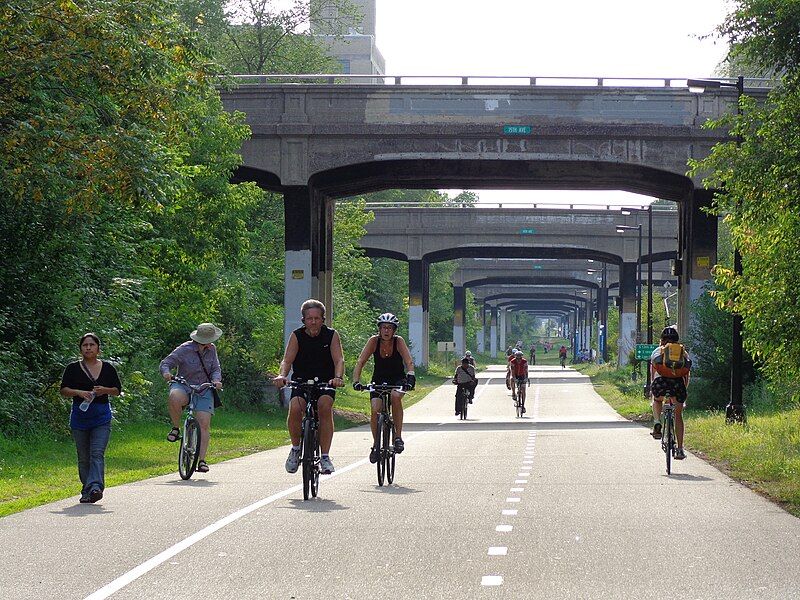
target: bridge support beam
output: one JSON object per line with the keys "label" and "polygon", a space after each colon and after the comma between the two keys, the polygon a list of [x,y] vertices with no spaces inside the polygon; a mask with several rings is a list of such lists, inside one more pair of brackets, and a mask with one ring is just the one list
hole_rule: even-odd
{"label": "bridge support beam", "polygon": [[492,358],[497,358],[498,354],[498,334],[497,330],[498,320],[498,306],[491,306],[490,311],[491,311],[490,324],[490,353]]}
{"label": "bridge support beam", "polygon": [[507,347],[507,309],[503,308],[499,308],[499,315],[500,349],[503,353]]}
{"label": "bridge support beam", "polygon": [[479,328],[477,332],[477,351],[481,354],[485,352],[485,338],[486,318],[486,314],[485,305],[481,302],[480,311],[480,319]]}
{"label": "bridge support beam", "polygon": [[423,260],[410,260],[408,265],[409,281],[409,342],[411,354],[415,365],[423,366],[428,364],[428,340],[429,325],[427,316],[428,308],[428,292],[429,282],[428,263]]}
{"label": "bridge support beam", "polygon": [[622,264],[620,275],[620,294],[622,303],[620,317],[618,348],[618,363],[621,367],[630,363],[629,356],[636,343],[636,298],[637,276],[637,263],[626,262]]}
{"label": "bridge support beam", "polygon": [[[694,190],[689,199],[680,204],[680,221],[682,230],[681,241],[681,257],[682,271],[679,281],[679,290],[678,329],[682,339],[687,336],[692,324],[691,304],[703,294],[705,285],[713,279],[711,270],[717,261],[717,248],[718,220],[716,216],[705,213],[703,209],[711,206],[714,191],[704,190]],[[654,340],[660,332],[654,330]]]}
{"label": "bridge support beam", "polygon": [[598,299],[597,303],[598,309],[598,359],[604,363],[608,361],[607,342],[608,310],[608,287],[601,287],[598,291]]}
{"label": "bridge support beam", "polygon": [[333,202],[323,197],[306,185],[284,189],[285,237],[284,337],[284,343],[288,343],[292,331],[302,325],[300,318],[300,306],[306,299],[315,298],[324,303],[327,309],[326,316],[327,324],[332,321],[333,219]]}
{"label": "bridge support beam", "polygon": [[454,312],[453,339],[455,343],[455,353],[462,357],[466,349],[465,323],[466,301],[466,289],[462,286],[453,286],[454,300],[453,304]]}

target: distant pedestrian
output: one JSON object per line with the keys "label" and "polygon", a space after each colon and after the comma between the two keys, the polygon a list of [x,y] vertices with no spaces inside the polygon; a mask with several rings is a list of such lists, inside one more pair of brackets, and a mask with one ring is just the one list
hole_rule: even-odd
{"label": "distant pedestrian", "polygon": [[79,346],[82,359],[68,364],[63,373],[60,390],[61,395],[73,398],[70,419],[70,426],[77,452],[79,477],[82,484],[80,503],[93,503],[102,499],[105,487],[104,476],[104,455],[110,438],[112,414],[109,397],[121,395],[121,384],[116,370],[109,362],[98,359],[101,345],[99,337],[93,333],[86,333],[80,339]]}
{"label": "distant pedestrian", "polygon": [[536,347],[535,343],[531,345],[530,350],[530,357],[529,364],[532,366],[536,364]]}

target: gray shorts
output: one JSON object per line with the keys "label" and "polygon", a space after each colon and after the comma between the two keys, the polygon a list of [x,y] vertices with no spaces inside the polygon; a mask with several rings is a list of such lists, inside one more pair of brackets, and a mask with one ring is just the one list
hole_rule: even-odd
{"label": "gray shorts", "polygon": [[[213,396],[212,389],[210,388],[203,392],[194,396],[194,411],[199,412],[206,412],[214,415]],[[188,399],[192,392],[189,386],[173,381],[170,384],[170,391],[174,388],[178,389],[184,392]]]}

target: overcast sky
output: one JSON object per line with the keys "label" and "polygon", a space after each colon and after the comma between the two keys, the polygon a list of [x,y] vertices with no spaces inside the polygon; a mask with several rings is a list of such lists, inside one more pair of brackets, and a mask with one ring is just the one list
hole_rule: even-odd
{"label": "overcast sky", "polygon": [[[377,44],[386,60],[386,73],[392,75],[430,74],[607,77],[701,78],[712,76],[725,53],[725,44],[715,39],[699,39],[710,35],[731,8],[732,3],[722,0],[377,0]],[[618,192],[574,192],[490,191],[480,191],[482,201],[542,200],[551,199],[583,202],[592,197],[603,203],[624,203],[638,199],[635,195]]]}

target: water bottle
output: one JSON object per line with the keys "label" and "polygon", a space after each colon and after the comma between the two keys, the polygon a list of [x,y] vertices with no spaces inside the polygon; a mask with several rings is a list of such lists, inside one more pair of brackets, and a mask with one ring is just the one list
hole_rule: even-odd
{"label": "water bottle", "polygon": [[91,396],[91,399],[85,400],[79,405],[79,409],[84,412],[88,411],[89,406],[95,397],[96,395],[94,391],[90,392]]}

